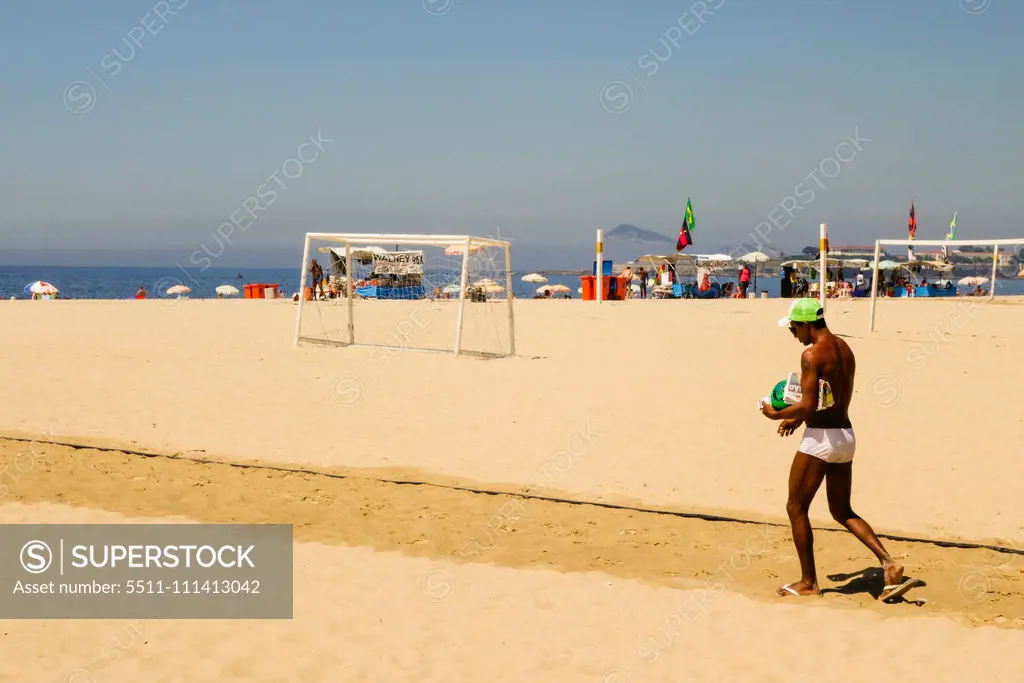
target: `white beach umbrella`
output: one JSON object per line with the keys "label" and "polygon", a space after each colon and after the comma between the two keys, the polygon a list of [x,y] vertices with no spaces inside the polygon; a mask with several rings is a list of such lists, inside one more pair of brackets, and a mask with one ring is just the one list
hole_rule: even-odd
{"label": "white beach umbrella", "polygon": [[501,293],[505,291],[503,287],[493,280],[488,278],[484,278],[473,283],[473,286],[478,288],[487,293]]}
{"label": "white beach umbrella", "polygon": [[758,251],[753,251],[739,257],[739,260],[746,263],[753,263],[755,267],[754,270],[754,291],[756,294],[757,286],[758,264],[769,261],[770,257],[762,252]]}
{"label": "white beach umbrella", "polygon": [[571,289],[567,286],[563,284],[557,284],[553,285],[550,285],[549,288],[553,293],[560,293],[562,294],[571,292]]}
{"label": "white beach umbrella", "polygon": [[961,278],[958,282],[959,285],[966,286],[974,286],[983,284],[988,282],[988,278],[980,276],[966,276],[968,277]]}
{"label": "white beach umbrella", "polygon": [[[465,251],[465,247],[464,243],[459,245],[451,245],[445,249],[445,254],[450,256],[457,255],[463,255]],[[483,247],[477,244],[472,244],[470,248],[470,253],[480,251]]]}
{"label": "white beach umbrella", "polygon": [[758,251],[753,251],[739,257],[739,260],[748,263],[761,263],[769,261],[770,257],[762,252]]}
{"label": "white beach umbrella", "polygon": [[548,282],[548,279],[544,276],[537,273],[531,273],[523,276],[521,279],[524,282],[540,284],[544,284]]}
{"label": "white beach umbrella", "polygon": [[191,289],[187,286],[182,284],[178,284],[171,287],[166,290],[166,294],[171,295],[180,295],[190,293]]}
{"label": "white beach umbrella", "polygon": [[217,294],[224,296],[231,296],[239,294],[239,290],[234,286],[225,284],[225,285],[218,286],[215,290]]}

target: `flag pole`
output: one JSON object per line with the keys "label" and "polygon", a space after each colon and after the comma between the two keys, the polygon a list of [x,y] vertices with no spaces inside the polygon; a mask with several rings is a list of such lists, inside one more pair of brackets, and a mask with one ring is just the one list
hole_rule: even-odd
{"label": "flag pole", "polygon": [[819,295],[820,305],[824,312],[825,307],[826,293],[827,245],[827,223],[820,223],[820,241]]}

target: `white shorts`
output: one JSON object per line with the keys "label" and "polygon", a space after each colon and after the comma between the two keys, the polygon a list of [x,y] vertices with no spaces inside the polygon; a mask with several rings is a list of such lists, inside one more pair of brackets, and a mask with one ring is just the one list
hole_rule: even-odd
{"label": "white shorts", "polygon": [[856,448],[856,437],[852,428],[806,428],[798,449],[802,453],[818,458],[828,463],[847,463],[853,460]]}

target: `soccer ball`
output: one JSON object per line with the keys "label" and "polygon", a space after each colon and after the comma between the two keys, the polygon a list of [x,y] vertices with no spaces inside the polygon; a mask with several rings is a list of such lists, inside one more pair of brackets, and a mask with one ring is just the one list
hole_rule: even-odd
{"label": "soccer ball", "polygon": [[785,392],[788,382],[788,380],[782,380],[775,385],[770,394],[770,403],[775,410],[781,410],[785,408],[789,405],[784,398]]}

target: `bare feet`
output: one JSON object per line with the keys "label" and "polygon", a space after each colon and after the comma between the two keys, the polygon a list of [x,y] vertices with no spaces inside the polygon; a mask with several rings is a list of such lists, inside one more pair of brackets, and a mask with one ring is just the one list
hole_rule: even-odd
{"label": "bare feet", "polygon": [[784,597],[796,595],[801,596],[820,595],[819,586],[815,583],[803,581],[798,581],[781,587],[777,589],[777,594]]}

